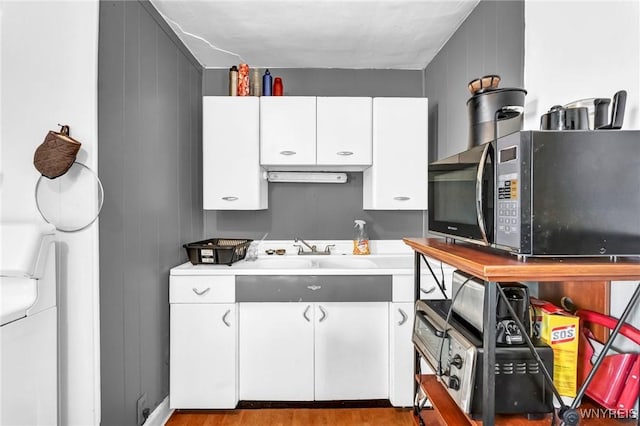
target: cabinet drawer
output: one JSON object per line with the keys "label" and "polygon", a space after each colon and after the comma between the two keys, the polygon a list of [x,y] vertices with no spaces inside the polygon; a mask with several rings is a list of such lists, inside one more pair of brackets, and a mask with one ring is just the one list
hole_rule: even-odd
{"label": "cabinet drawer", "polygon": [[170,303],[231,303],[235,302],[235,276],[171,276],[170,279],[169,299]]}
{"label": "cabinet drawer", "polygon": [[[414,300],[414,275],[393,275],[393,289],[392,300],[395,302],[406,302]],[[437,287],[437,285],[427,266],[423,264],[421,268],[421,286],[419,296],[420,299],[443,299],[442,292]],[[448,266],[443,265],[443,269],[446,293],[450,299],[451,296],[452,280],[452,276],[454,269]],[[438,278],[438,281],[442,281],[440,267],[432,265],[435,273]]]}
{"label": "cabinet drawer", "polygon": [[237,301],[242,302],[388,302],[391,298],[391,276],[383,275],[352,275],[346,276],[318,275],[284,275],[262,276],[242,275],[237,277]]}

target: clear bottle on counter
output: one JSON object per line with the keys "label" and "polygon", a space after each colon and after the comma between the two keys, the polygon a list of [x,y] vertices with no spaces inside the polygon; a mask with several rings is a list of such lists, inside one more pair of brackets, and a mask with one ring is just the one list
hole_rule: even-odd
{"label": "clear bottle on counter", "polygon": [[238,73],[238,69],[235,65],[230,68],[229,73],[229,96],[237,96],[237,91]]}
{"label": "clear bottle on counter", "polygon": [[366,222],[363,220],[358,220],[358,219],[354,221],[356,230],[355,237],[353,241],[353,255],[370,255],[369,239],[367,233],[365,229]]}

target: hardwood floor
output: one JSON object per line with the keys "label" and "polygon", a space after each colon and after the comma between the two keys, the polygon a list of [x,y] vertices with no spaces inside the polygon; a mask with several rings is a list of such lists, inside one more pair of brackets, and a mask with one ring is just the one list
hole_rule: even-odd
{"label": "hardwood floor", "polygon": [[345,426],[349,425],[366,426],[407,426],[414,425],[412,417],[411,409],[383,408],[270,408],[262,409],[217,410],[215,411],[201,410],[196,411],[186,410],[175,411],[165,426],[234,426],[238,425],[247,426]]}

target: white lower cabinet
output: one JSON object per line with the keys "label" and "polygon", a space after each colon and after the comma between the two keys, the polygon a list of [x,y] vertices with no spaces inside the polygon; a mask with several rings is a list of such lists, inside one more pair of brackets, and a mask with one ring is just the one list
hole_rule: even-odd
{"label": "white lower cabinet", "polygon": [[241,400],[310,401],[314,399],[313,379],[314,375],[313,366],[314,348],[313,331],[313,305],[308,303],[239,303],[239,379]]}
{"label": "white lower cabinet", "polygon": [[389,398],[388,302],[302,303],[239,303],[240,377],[240,400],[270,400],[293,401],[366,399]]}
{"label": "white lower cabinet", "polygon": [[[400,274],[392,276],[391,301],[359,302],[259,302],[236,302],[236,277],[232,275],[222,276],[171,276],[169,293],[170,311],[170,409],[231,409],[236,407],[239,400],[290,401],[388,399],[395,406],[412,406],[414,384],[414,351],[412,341],[414,306],[414,282],[411,274]],[[424,265],[421,298],[441,298],[440,290],[435,290],[433,278]],[[449,294],[453,268],[430,261],[437,277],[443,276]]]}
{"label": "white lower cabinet", "polygon": [[390,362],[389,399],[392,405],[397,406],[411,406],[413,402],[414,379],[414,362],[415,358],[412,340],[414,309],[414,304],[410,302],[404,302],[402,303],[390,303],[389,312],[389,330],[390,342],[389,346]]}
{"label": "white lower cabinet", "polygon": [[389,369],[388,302],[360,302],[336,303],[316,303],[315,319],[315,400],[387,399],[389,395]]}
{"label": "white lower cabinet", "polygon": [[171,303],[170,308],[170,408],[175,409],[181,408],[202,409],[235,408],[238,402],[237,371],[237,312],[235,303],[216,304],[198,303]]}
{"label": "white lower cabinet", "polygon": [[[394,407],[412,406],[414,397],[415,363],[415,352],[412,339],[415,310],[415,290],[414,275],[393,275],[392,296],[392,301],[389,308],[389,355],[390,359],[389,386],[389,399]],[[421,284],[419,292],[419,299],[443,299],[444,297],[436,282],[436,278],[440,284],[444,285],[447,296],[451,298],[452,276],[454,269],[449,265],[441,263],[429,258],[429,265],[434,272],[435,278],[429,270],[423,259],[421,263]],[[425,374],[433,373],[433,369],[421,358],[420,373]]]}

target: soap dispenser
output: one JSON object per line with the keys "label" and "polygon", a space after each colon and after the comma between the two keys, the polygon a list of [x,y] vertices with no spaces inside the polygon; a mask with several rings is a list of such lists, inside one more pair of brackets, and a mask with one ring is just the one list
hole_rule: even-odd
{"label": "soap dispenser", "polygon": [[363,220],[356,219],[354,228],[356,229],[355,237],[353,241],[353,255],[366,255],[370,254],[369,241],[365,228],[366,222]]}

